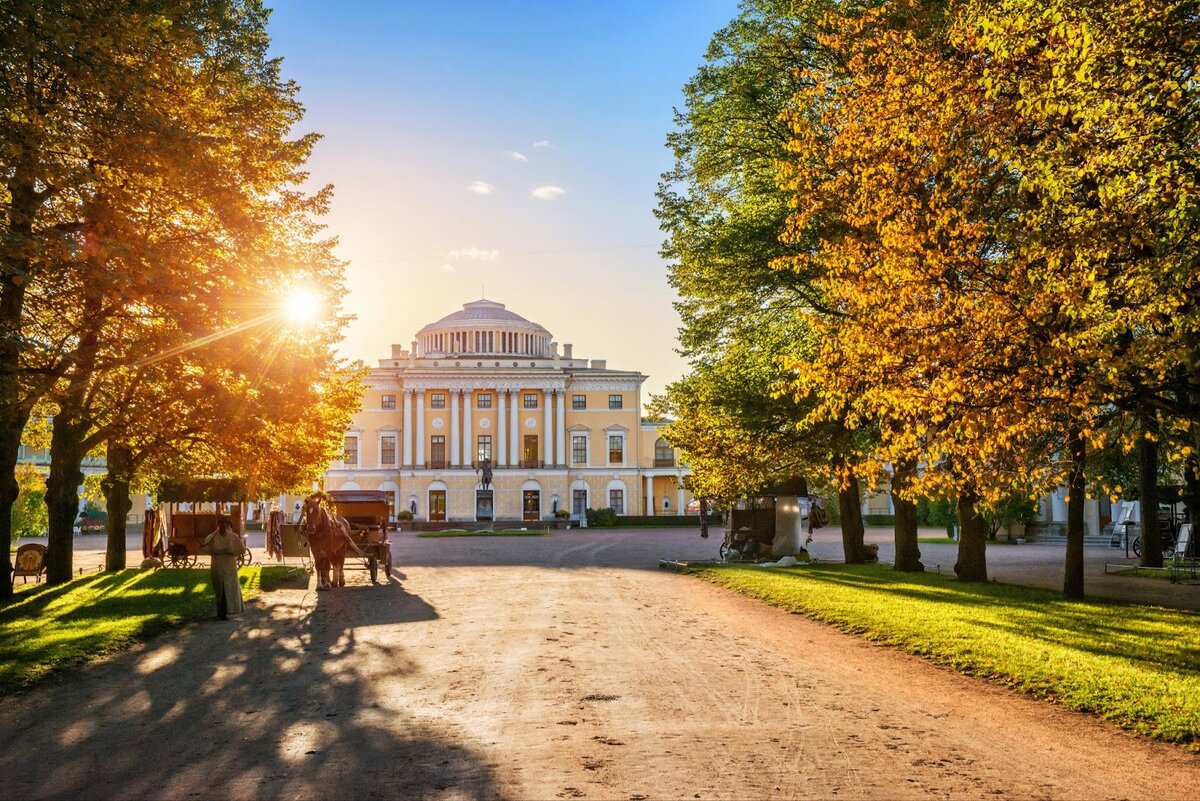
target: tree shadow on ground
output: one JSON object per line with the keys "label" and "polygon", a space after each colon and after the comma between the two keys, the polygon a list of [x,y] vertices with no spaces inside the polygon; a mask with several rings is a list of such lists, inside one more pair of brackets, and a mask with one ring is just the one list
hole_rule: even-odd
{"label": "tree shadow on ground", "polygon": [[4,797],[73,798],[127,797],[150,798],[497,798],[501,794],[485,754],[448,726],[420,719],[398,705],[399,684],[420,670],[415,656],[387,626],[436,618],[432,606],[394,583],[348,588],[318,596],[295,592],[268,605],[252,605],[244,620],[195,624],[130,653],[44,683],[35,691],[9,698],[0,717],[0,769]]}

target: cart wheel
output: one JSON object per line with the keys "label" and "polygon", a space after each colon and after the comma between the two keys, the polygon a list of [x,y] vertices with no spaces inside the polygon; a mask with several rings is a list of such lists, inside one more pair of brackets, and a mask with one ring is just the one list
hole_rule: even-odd
{"label": "cart wheel", "polygon": [[1140,537],[1138,537],[1133,540],[1132,549],[1135,554],[1140,557],[1142,554],[1142,541]]}
{"label": "cart wheel", "polygon": [[719,548],[719,554],[722,562],[728,562],[730,557],[731,550],[727,544],[722,543]]}
{"label": "cart wheel", "polygon": [[392,570],[392,555],[389,547],[385,552],[385,578],[390,578]]}
{"label": "cart wheel", "polygon": [[244,548],[238,557],[237,562],[238,567],[245,567],[251,565],[253,558],[252,551],[248,548]]}
{"label": "cart wheel", "polygon": [[184,546],[172,546],[167,553],[167,560],[166,564],[173,568],[182,568],[187,566],[188,560],[188,555]]}
{"label": "cart wheel", "polygon": [[376,584],[378,571],[378,558],[373,555],[368,558],[368,566],[371,582]]}

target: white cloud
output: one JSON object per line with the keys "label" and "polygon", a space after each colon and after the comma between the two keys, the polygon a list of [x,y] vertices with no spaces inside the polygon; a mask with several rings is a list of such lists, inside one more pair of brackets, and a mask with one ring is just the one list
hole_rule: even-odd
{"label": "white cloud", "polygon": [[552,201],[565,194],[566,190],[560,187],[552,185],[543,185],[532,190],[531,194],[534,198],[545,201]]}
{"label": "white cloud", "polygon": [[551,147],[550,141],[546,139],[541,139],[532,143],[533,148],[547,148]]}
{"label": "white cloud", "polygon": [[513,161],[523,163],[528,161],[528,157],[524,154],[518,151],[505,151],[505,157]]}
{"label": "white cloud", "polygon": [[499,250],[484,250],[471,247],[457,249],[447,252],[444,256],[449,259],[468,259],[482,261],[494,261],[498,259],[500,255]]}
{"label": "white cloud", "polygon": [[453,265],[446,263],[448,264],[442,264],[439,269],[445,273],[451,273],[455,272],[455,268]]}
{"label": "white cloud", "polygon": [[466,190],[472,193],[483,196],[493,194],[496,188],[491,184],[484,181],[474,181],[466,187]]}

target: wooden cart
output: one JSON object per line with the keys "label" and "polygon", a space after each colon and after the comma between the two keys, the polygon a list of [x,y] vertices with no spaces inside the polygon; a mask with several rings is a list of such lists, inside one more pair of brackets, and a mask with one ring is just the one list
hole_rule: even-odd
{"label": "wooden cart", "polygon": [[[217,521],[220,516],[228,517],[238,535],[245,537],[245,512],[246,494],[240,482],[235,479],[193,479],[185,481],[160,483],[158,494],[159,503],[166,505],[164,567],[191,567],[197,564],[205,539],[217,529]],[[248,547],[238,556],[238,566],[251,564],[253,555]]]}
{"label": "wooden cart", "polygon": [[351,530],[351,543],[356,556],[361,559],[365,568],[369,571],[372,582],[377,580],[379,566],[383,567],[385,577],[390,576],[392,567],[391,547],[387,537],[389,521],[392,515],[392,494],[385,491],[363,490],[344,490],[327,492],[337,507],[337,514],[349,522]]}

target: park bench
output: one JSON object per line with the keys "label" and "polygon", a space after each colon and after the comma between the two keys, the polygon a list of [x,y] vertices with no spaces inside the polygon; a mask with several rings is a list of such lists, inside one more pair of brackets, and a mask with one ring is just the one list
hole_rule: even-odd
{"label": "park bench", "polygon": [[15,557],[11,577],[11,583],[15,586],[15,578],[21,576],[25,584],[29,577],[34,577],[36,582],[40,583],[42,577],[46,571],[45,558],[46,546],[36,543],[27,543],[18,547]]}

